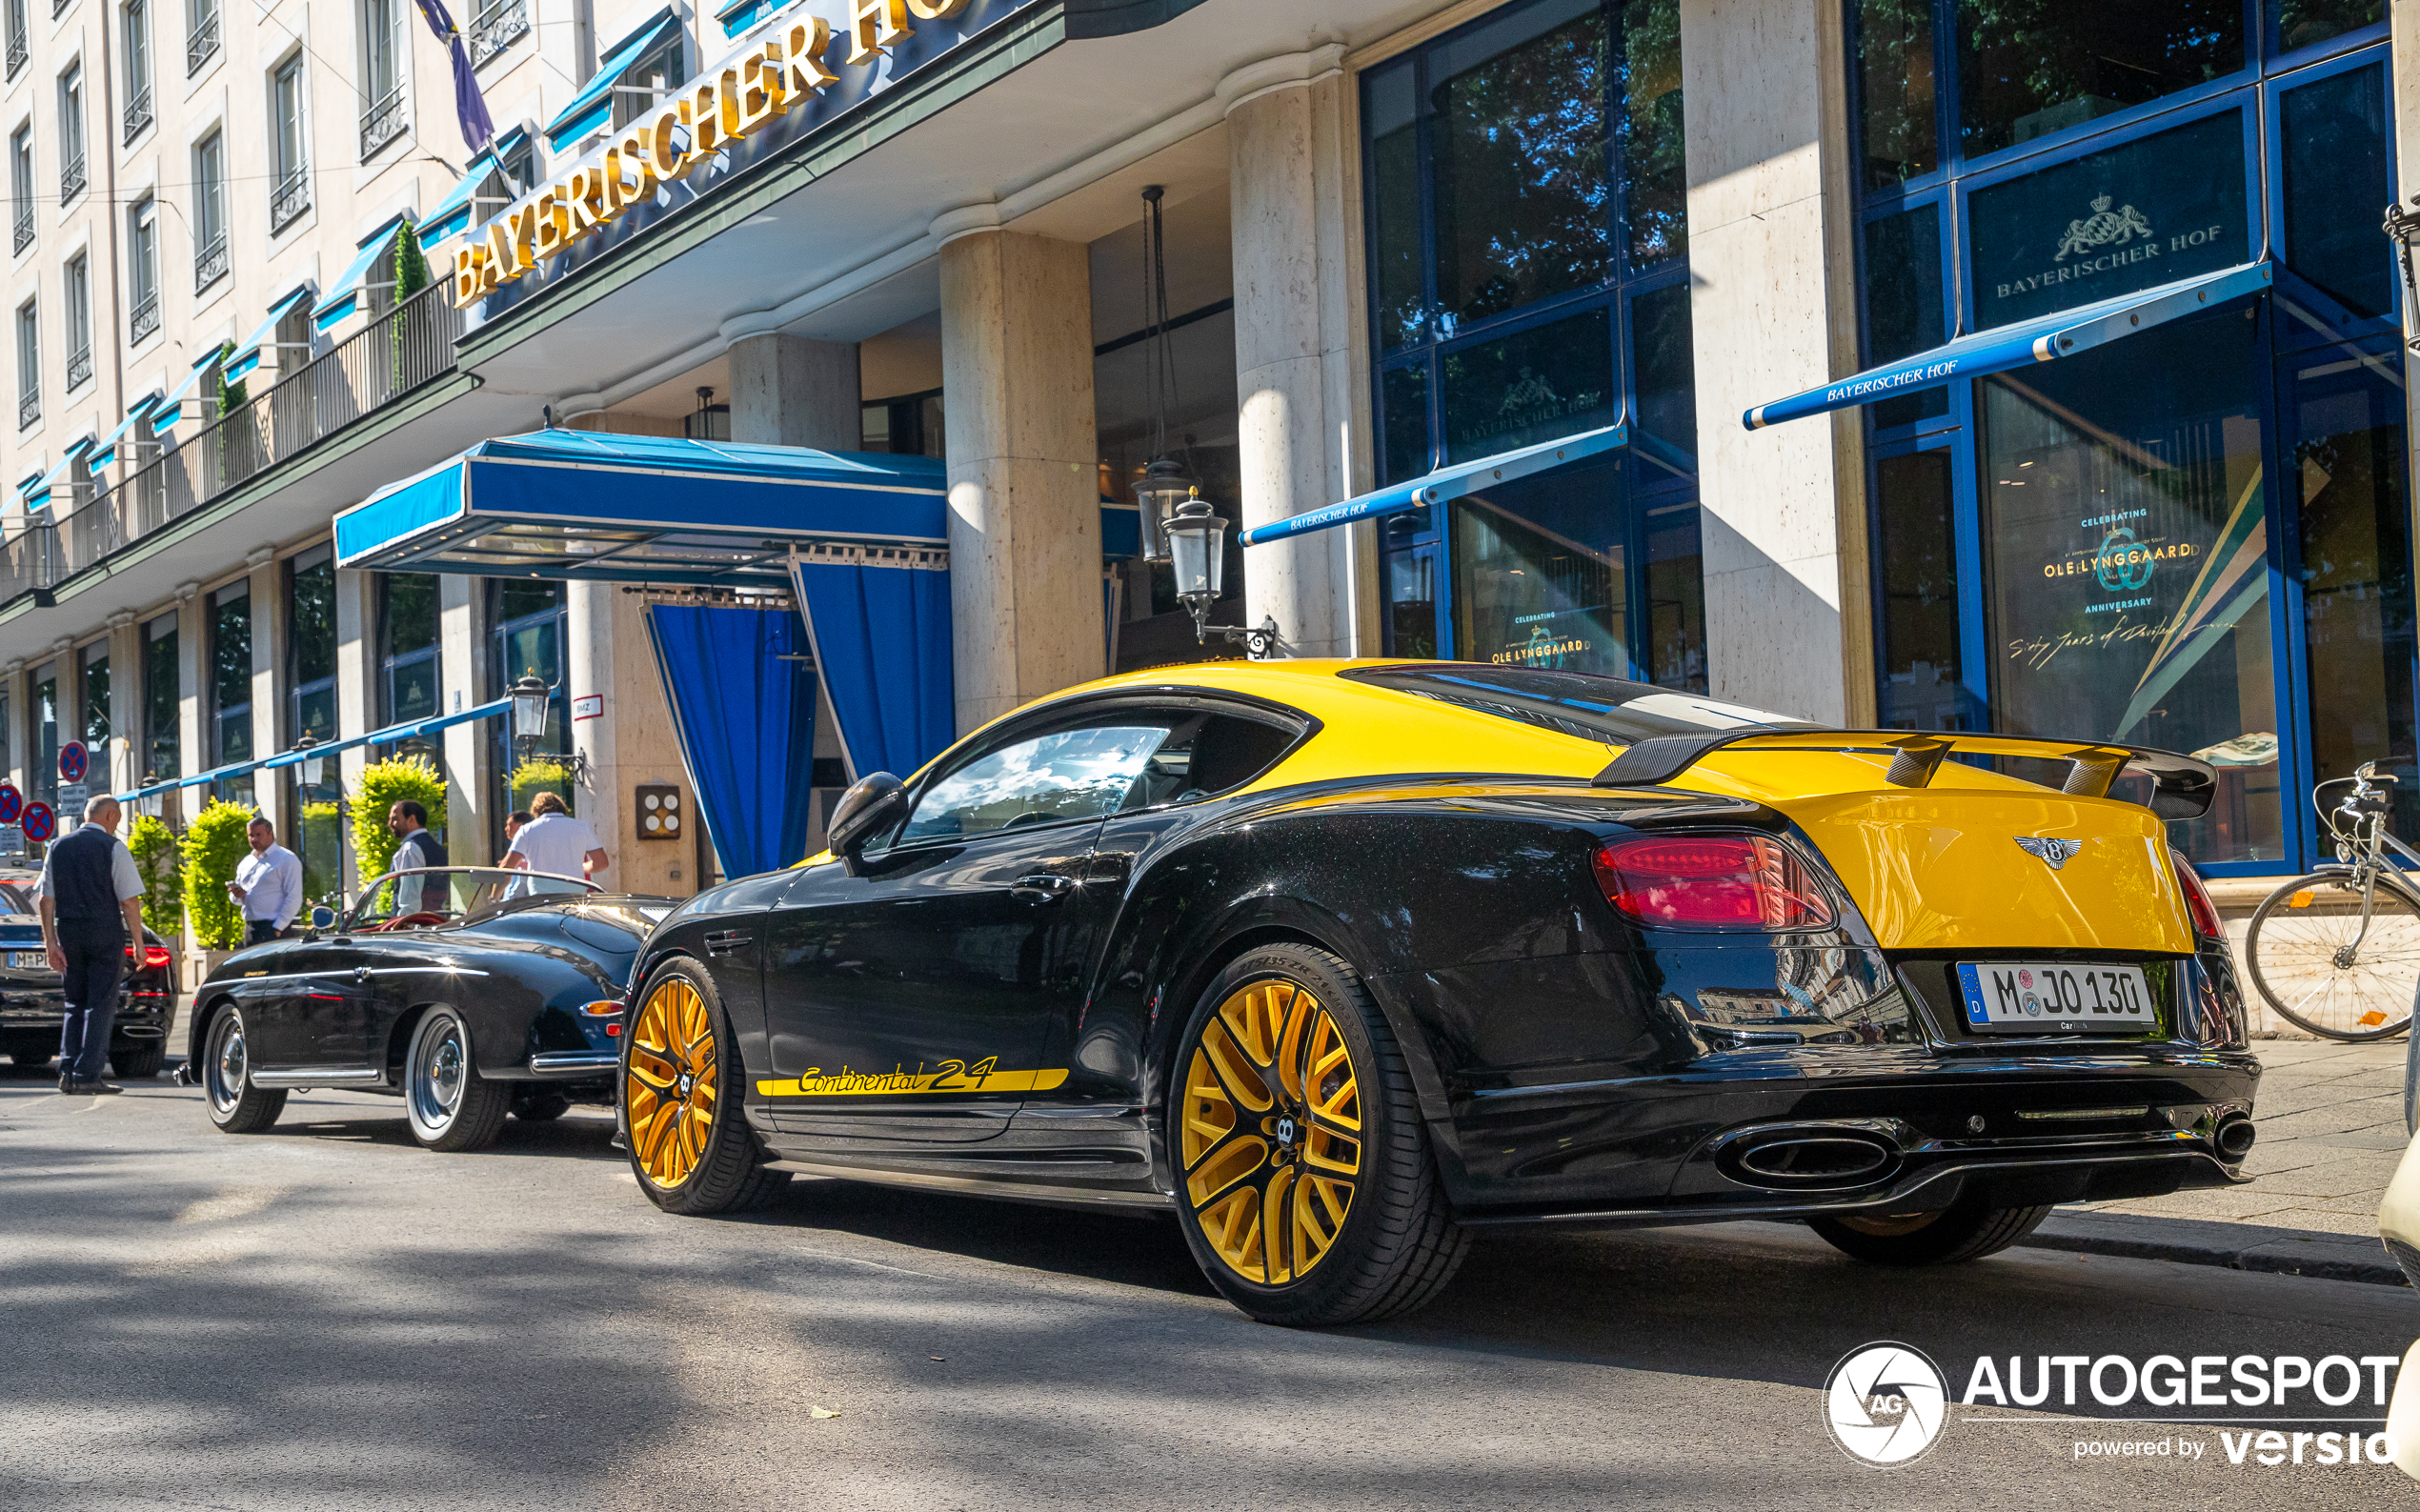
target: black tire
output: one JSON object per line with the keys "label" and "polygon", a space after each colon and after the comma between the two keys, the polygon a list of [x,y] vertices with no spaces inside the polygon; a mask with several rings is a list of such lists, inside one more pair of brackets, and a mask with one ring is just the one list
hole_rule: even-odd
{"label": "black tire", "polygon": [[146,1080],[155,1079],[165,1061],[165,1044],[158,1041],[147,1041],[137,1044],[112,1047],[109,1058],[111,1068],[121,1080]]}
{"label": "black tire", "polygon": [[536,1123],[553,1121],[560,1119],[568,1112],[571,1105],[570,1099],[559,1091],[542,1090],[534,1093],[526,1092],[514,1101],[511,1111],[514,1118],[522,1121]]}
{"label": "black tire", "polygon": [[[2420,905],[2392,885],[2379,885],[2371,895],[2372,914],[2364,931],[2357,897],[2346,872],[2311,874],[2286,881],[2259,904],[2247,929],[2244,956],[2256,991],[2281,1018],[2321,1038],[2347,1042],[2376,1041],[2405,1031],[2412,1023],[2412,983],[2420,978]],[[2337,947],[2350,948],[2350,936],[2362,932],[2362,945],[2346,960],[2329,958]],[[2374,1014],[2380,1021],[2365,1026],[2360,1020]]]}
{"label": "black tire", "polygon": [[262,1132],[274,1124],[286,1102],[286,1091],[256,1088],[251,1082],[247,1035],[241,1010],[231,1006],[222,1008],[210,1022],[198,1079],[205,1092],[205,1103],[214,1123],[223,1132],[241,1135]]}
{"label": "black tire", "polygon": [[1898,1267],[1924,1267],[1961,1263],[1991,1255],[2017,1243],[2053,1211],[2053,1206],[1994,1207],[1970,1199],[1938,1214],[1871,1219],[1811,1218],[1806,1220],[1818,1235],[1850,1257],[1870,1263]]}
{"label": "black tire", "polygon": [[[1178,1044],[1167,1107],[1169,1147],[1180,1164],[1179,1223],[1199,1264],[1223,1296],[1256,1320],[1290,1326],[1327,1326],[1372,1321],[1411,1311],[1432,1300],[1461,1265],[1467,1240],[1451,1217],[1402,1051],[1363,982],[1346,960],[1317,947],[1287,943],[1253,949],[1228,964],[1200,997]],[[1278,1233],[1266,1232],[1274,1206]]]}
{"label": "black tire", "polygon": [[627,1022],[618,1085],[631,1167],[641,1190],[663,1211],[684,1216],[701,1216],[757,1208],[790,1183],[788,1173],[766,1170],[760,1149],[740,1110],[745,1073],[710,972],[694,960],[675,958],[652,972]]}
{"label": "black tire", "polygon": [[490,1080],[479,1076],[468,1025],[456,1009],[440,1005],[428,1010],[414,1025],[404,1062],[404,1098],[412,1138],[423,1147],[437,1152],[459,1153],[487,1149],[496,1141],[512,1105],[513,1090],[509,1083]]}

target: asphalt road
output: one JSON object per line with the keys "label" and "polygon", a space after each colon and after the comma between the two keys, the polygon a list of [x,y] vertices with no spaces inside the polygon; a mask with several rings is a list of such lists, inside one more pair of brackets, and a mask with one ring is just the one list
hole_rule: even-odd
{"label": "asphalt road", "polygon": [[[2405,1289],[2027,1250],[1951,1271],[1897,1274],[1857,1266],[1795,1226],[1484,1237],[1439,1306],[1388,1325],[1316,1335],[1252,1324],[1208,1292],[1172,1225],[805,1180],[769,1213],[721,1221],[664,1218],[638,1194],[599,1114],[509,1129],[496,1152],[435,1157],[410,1145],[397,1102],[347,1093],[298,1097],[268,1136],[216,1134],[193,1093],[160,1083],[100,1101],[59,1098],[39,1080],[0,1083],[0,1506],[56,1508],[1270,1508],[1949,1507],[2371,1507],[2420,1501],[2392,1467],[2230,1464],[2220,1436],[2271,1425],[2124,1422],[1960,1405],[1928,1458],[1888,1472],[1853,1464],[1826,1436],[1822,1383],[1846,1351],[1886,1338],[1924,1349],[1962,1391],[1975,1355],[2397,1356],[2420,1334],[2420,1300]],[[2167,1442],[2167,1456],[2077,1460],[2078,1442]]]}

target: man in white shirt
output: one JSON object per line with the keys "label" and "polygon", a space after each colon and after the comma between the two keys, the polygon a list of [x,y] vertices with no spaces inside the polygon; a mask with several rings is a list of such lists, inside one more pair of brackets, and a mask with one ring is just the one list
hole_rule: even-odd
{"label": "man in white shirt", "polygon": [[252,853],[239,864],[234,881],[229,884],[229,895],[240,903],[246,926],[246,945],[257,944],[279,937],[301,908],[304,876],[298,857],[275,842],[273,826],[265,818],[254,818],[247,831]]}
{"label": "man in white shirt", "polygon": [[514,837],[503,866],[570,877],[593,877],[611,864],[593,829],[586,822],[571,816],[559,794],[540,793],[530,805],[534,819]]}

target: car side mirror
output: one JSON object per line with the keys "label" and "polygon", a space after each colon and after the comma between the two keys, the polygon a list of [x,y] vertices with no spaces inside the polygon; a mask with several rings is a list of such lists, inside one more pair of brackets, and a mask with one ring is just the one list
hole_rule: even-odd
{"label": "car side mirror", "polygon": [[902,816],[908,803],[907,790],[897,777],[884,771],[865,776],[845,791],[837,804],[827,827],[828,844],[834,853],[842,857],[854,877],[865,844],[887,824]]}
{"label": "car side mirror", "polygon": [[339,921],[339,917],[335,910],[324,904],[313,906],[310,916],[310,928],[314,932],[322,932],[333,929]]}

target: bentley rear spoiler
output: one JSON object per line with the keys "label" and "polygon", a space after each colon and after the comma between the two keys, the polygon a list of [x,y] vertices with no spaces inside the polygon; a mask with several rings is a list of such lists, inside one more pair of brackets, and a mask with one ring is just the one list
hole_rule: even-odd
{"label": "bentley rear spoiler", "polygon": [[1926,788],[1943,761],[1952,754],[2027,757],[2068,762],[2063,792],[2074,796],[2102,798],[2123,773],[2147,775],[2153,785],[2148,808],[2163,820],[2198,818],[2208,811],[2216,793],[2216,769],[2198,758],[2168,751],[2107,742],[2081,745],[2060,740],[1956,732],[1851,731],[1798,726],[1754,725],[1708,733],[1654,736],[1632,744],[1593,778],[1593,786],[1623,788],[1653,786],[1673,781],[1717,751],[1816,751],[1890,755],[1893,758],[1884,780],[1896,787]]}

